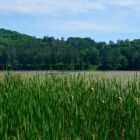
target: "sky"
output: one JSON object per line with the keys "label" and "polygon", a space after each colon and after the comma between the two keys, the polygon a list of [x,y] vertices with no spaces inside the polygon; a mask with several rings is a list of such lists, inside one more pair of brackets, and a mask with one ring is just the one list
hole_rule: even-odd
{"label": "sky", "polygon": [[63,36],[64,38],[73,37],[89,37],[97,41],[110,41],[108,40],[116,41],[120,39],[128,39],[132,40],[135,39],[140,39],[140,0],[4,0],[0,0],[0,28],[8,29],[30,35],[42,38],[44,36],[52,36],[56,38],[60,38]]}

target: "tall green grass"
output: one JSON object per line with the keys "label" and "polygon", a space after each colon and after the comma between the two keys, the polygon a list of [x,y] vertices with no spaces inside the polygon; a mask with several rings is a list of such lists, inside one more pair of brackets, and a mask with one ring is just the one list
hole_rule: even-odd
{"label": "tall green grass", "polygon": [[140,83],[137,79],[121,81],[116,78],[109,79],[105,78],[95,78],[91,76],[81,75],[55,74],[47,74],[42,77],[38,75],[28,78],[23,78],[19,75],[6,74],[3,79],[0,80],[0,139],[5,140],[139,140],[140,138]]}

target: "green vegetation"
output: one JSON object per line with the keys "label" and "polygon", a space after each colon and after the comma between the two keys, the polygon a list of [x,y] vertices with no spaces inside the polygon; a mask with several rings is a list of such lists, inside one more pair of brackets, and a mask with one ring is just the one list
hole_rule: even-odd
{"label": "green vegetation", "polygon": [[52,73],[42,76],[36,75],[28,78],[24,78],[19,75],[15,75],[7,74],[2,78],[0,80],[0,138],[4,140],[26,140],[73,140],[139,140],[140,138],[140,82],[136,75],[133,79],[129,80],[122,81],[116,78],[99,78],[91,75],[77,74],[64,74]]}
{"label": "green vegetation", "polygon": [[0,29],[0,70],[58,70],[140,70],[140,40],[135,40],[131,41],[127,40],[119,40],[115,43],[111,41],[109,43],[103,42],[97,42],[92,39],[88,38],[71,37],[66,40],[64,38],[58,39],[51,37],[38,38],[3,29]]}

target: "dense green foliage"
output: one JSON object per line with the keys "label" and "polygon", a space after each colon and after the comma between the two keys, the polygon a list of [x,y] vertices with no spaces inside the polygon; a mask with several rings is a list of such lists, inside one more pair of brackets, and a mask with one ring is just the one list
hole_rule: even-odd
{"label": "dense green foliage", "polygon": [[137,81],[136,76],[133,81],[128,81],[122,82],[114,78],[110,80],[105,78],[97,79],[91,76],[83,75],[53,74],[49,74],[42,77],[36,76],[29,78],[24,78],[24,79],[19,76],[13,76],[8,74],[4,78],[0,80],[0,138],[3,140],[17,140],[36,140],[34,139],[43,140],[139,140],[140,138],[140,81]]}
{"label": "dense green foliage", "polygon": [[71,37],[66,40],[62,39],[56,39],[52,37],[45,37],[41,39],[39,38],[33,37],[3,29],[0,29],[0,69],[3,70],[7,69],[11,69],[18,70],[16,69],[25,70],[40,70],[44,69],[51,70],[55,69],[56,70],[85,70],[89,69],[116,70],[140,70],[140,40],[135,40],[131,41],[127,40],[119,40],[115,43],[111,41],[109,43],[103,42],[96,42],[89,38],[77,38]]}

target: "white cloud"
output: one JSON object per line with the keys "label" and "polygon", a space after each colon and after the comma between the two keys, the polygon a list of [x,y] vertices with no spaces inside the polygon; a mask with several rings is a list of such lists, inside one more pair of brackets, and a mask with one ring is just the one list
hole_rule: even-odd
{"label": "white cloud", "polygon": [[73,21],[65,22],[64,20],[65,24],[63,22],[62,25],[63,25],[62,28],[71,30],[82,31],[91,31],[89,30],[94,31],[92,30],[97,31],[95,30],[101,31],[99,30],[104,31],[113,31],[118,29],[118,25],[105,25],[93,22],[85,21]]}
{"label": "white cloud", "polygon": [[3,11],[8,12],[16,12],[33,13],[49,13],[66,12],[76,12],[74,13],[86,12],[94,10],[104,10],[105,8],[106,7],[102,4],[95,1],[96,2],[93,2],[89,0],[55,0],[5,0],[0,2],[0,11],[3,12]]}
{"label": "white cloud", "polygon": [[113,0],[111,1],[107,1],[104,3],[116,6],[130,7],[137,6],[139,6],[140,4],[140,0]]}
{"label": "white cloud", "polygon": [[43,26],[49,26],[47,27],[56,31],[60,31],[73,32],[77,33],[80,32],[96,32],[94,33],[99,32],[103,32],[120,33],[140,33],[140,30],[136,29],[138,28],[127,26],[129,25],[124,25],[123,23],[121,24],[113,23],[115,24],[109,24],[99,23],[92,21],[83,21],[77,20],[71,21],[73,20],[68,21],[62,20],[58,20],[54,21],[43,21],[44,24],[42,26],[42,28],[44,28]]}

